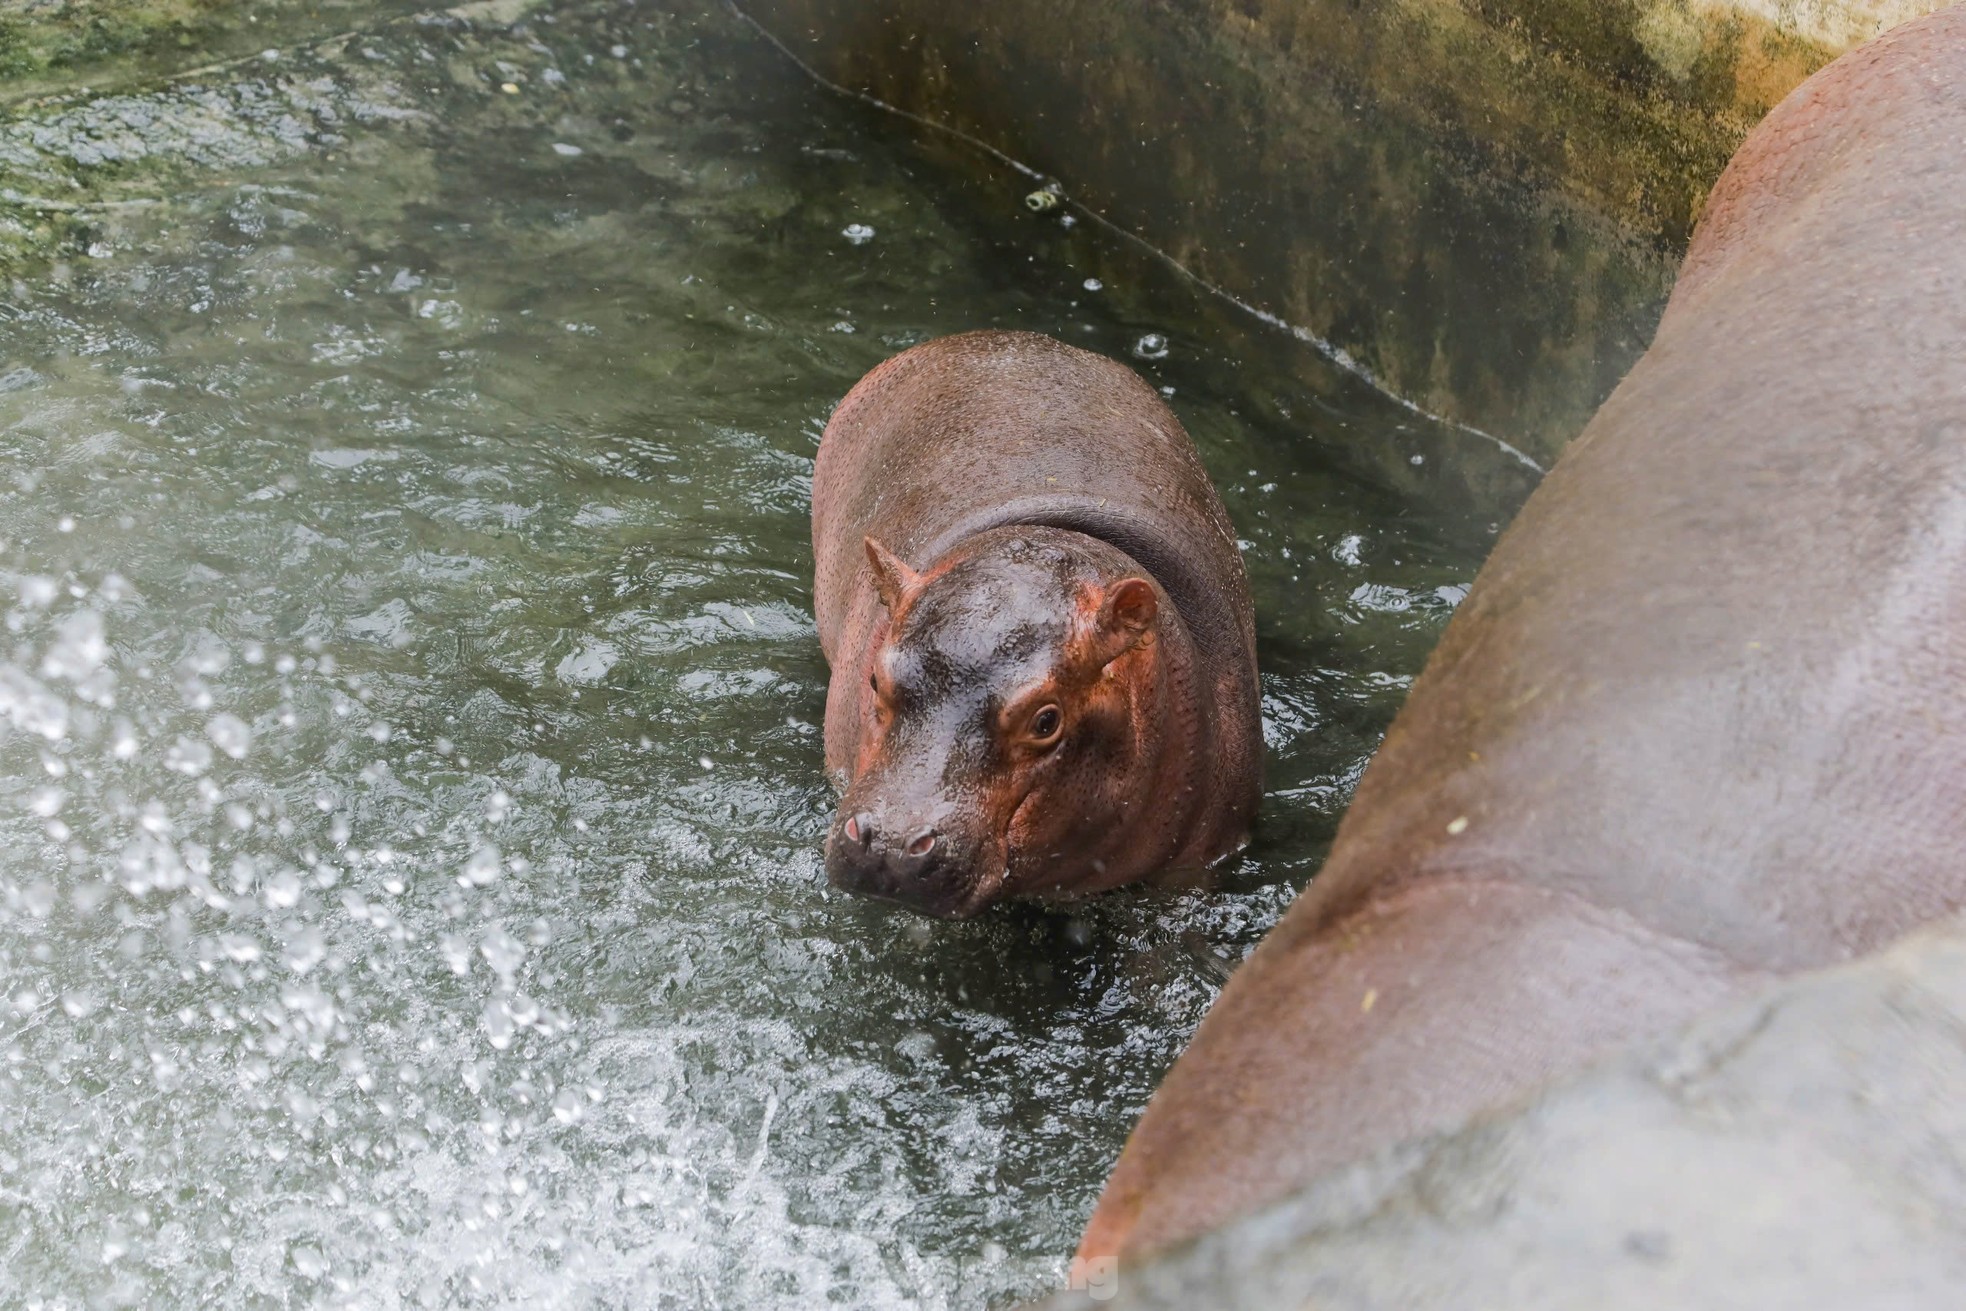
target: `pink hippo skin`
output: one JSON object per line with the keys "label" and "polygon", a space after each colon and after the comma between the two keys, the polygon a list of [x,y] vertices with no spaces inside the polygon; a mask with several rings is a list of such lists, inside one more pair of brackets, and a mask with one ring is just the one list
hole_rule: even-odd
{"label": "pink hippo skin", "polygon": [[940,916],[969,917],[1005,897],[1077,897],[1138,880],[1187,878],[1241,846],[1260,795],[1261,742],[1251,603],[1233,531],[1187,435],[1156,393],[1123,365],[1031,333],[986,331],[932,340],[880,365],[854,387],[826,426],[813,481],[817,629],[832,671],[825,721],[826,766],[845,796],[827,841],[827,871],[833,884]]}
{"label": "pink hippo skin", "polygon": [[1130,1261],[1193,1237],[1407,1137],[1457,1125],[1622,1045],[1672,1028],[1761,981],[1867,953],[1966,902],[1966,52],[1966,11],[1957,8],[1901,27],[1814,75],[1753,132],[1715,187],[1654,343],[1531,499],[1487,563],[1364,777],[1325,868],[1227,986],[1135,1128],[1083,1236],[1082,1259]]}

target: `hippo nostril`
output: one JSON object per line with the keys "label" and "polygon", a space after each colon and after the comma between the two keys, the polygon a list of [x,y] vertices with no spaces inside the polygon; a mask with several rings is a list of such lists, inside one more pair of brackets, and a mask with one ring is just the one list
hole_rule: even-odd
{"label": "hippo nostril", "polygon": [[844,836],[851,842],[864,847],[870,845],[873,834],[873,828],[871,816],[864,814],[856,814],[847,819],[843,828]]}
{"label": "hippo nostril", "polygon": [[911,857],[919,857],[926,856],[935,846],[937,839],[935,832],[931,830],[924,830],[913,837],[906,846],[906,854]]}

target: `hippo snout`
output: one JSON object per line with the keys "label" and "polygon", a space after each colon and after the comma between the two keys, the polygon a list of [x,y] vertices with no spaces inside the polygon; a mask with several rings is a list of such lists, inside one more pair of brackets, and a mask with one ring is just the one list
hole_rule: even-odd
{"label": "hippo snout", "polygon": [[843,891],[889,900],[934,917],[959,917],[968,912],[963,905],[971,889],[970,864],[962,844],[952,835],[926,824],[885,822],[866,810],[847,812],[830,833],[825,853],[829,883]]}

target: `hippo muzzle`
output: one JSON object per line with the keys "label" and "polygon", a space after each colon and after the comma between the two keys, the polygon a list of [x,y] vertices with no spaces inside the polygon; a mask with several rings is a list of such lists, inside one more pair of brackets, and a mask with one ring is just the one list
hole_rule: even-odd
{"label": "hippo muzzle", "polygon": [[923,817],[907,819],[848,798],[828,835],[825,856],[829,883],[840,890],[901,904],[919,913],[940,918],[968,918],[983,909],[1002,880],[1002,858],[996,859],[997,873],[990,875],[987,845],[965,835],[947,812],[954,808],[943,805],[939,821]]}

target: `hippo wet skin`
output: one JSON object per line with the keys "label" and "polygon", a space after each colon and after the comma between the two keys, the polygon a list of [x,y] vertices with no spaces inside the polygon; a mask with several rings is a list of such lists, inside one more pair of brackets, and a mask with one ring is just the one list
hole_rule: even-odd
{"label": "hippo wet skin", "polygon": [[1771,979],[1863,954],[1966,902],[1966,9],[1956,8],[1903,26],[1818,72],[1753,131],[1715,187],[1653,344],[1526,505],[1485,566],[1366,773],[1325,868],[1228,984],[1132,1133],[1083,1236],[1082,1260],[1132,1262],[1283,1197],[1322,1173],[1509,1102],[1619,1045],[1662,1033]]}
{"label": "hippo wet skin", "polygon": [[1261,739],[1251,603],[1235,536],[1189,438],[1155,391],[1121,364],[1031,333],[986,331],[938,338],[876,367],[843,399],[824,432],[814,475],[815,610],[822,647],[832,669],[825,719],[826,767],[844,796],[825,848],[830,882],[940,917],[969,917],[1005,897],[1077,897],[1140,880],[1188,877],[1241,846],[1260,796]]}

